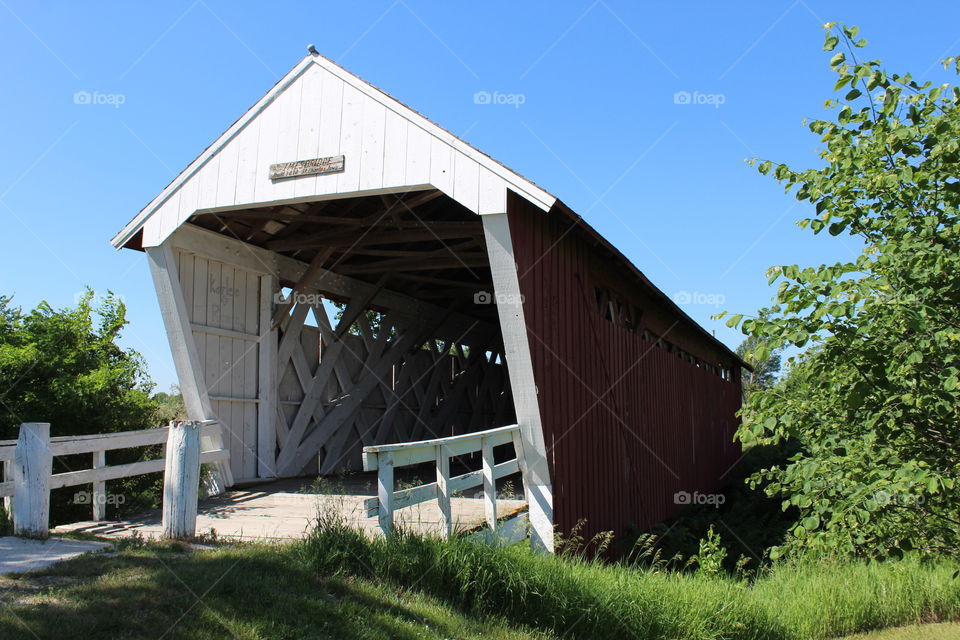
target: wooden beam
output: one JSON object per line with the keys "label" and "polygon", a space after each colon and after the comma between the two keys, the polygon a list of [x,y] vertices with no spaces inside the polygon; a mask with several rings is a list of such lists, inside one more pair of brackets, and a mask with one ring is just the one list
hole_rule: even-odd
{"label": "wooden beam", "polygon": [[278,305],[274,312],[271,324],[272,328],[276,328],[288,313],[300,294],[304,292],[308,286],[320,272],[323,268],[323,266],[333,253],[333,249],[329,247],[318,252],[311,261],[306,270],[293,287],[289,295]]}
{"label": "wooden beam", "polygon": [[497,298],[504,301],[496,304],[504,346],[504,350],[523,449],[521,458],[531,526],[531,542],[549,551],[553,551],[553,510],[552,489],[538,401],[538,394],[527,333],[527,329],[507,213],[482,215],[487,250]]}
{"label": "wooden beam", "polygon": [[[170,236],[170,242],[179,249],[262,274],[271,273],[282,282],[297,282],[309,265],[303,261],[266,250],[194,225],[185,224]],[[437,317],[447,313],[445,308],[416,299],[400,292],[384,289],[371,302],[372,307],[389,310],[394,314],[409,319]],[[310,285],[310,291],[320,291],[326,294],[343,299],[349,299],[372,289],[374,284],[322,269]],[[447,322],[438,329],[437,337],[457,339],[476,324],[476,319],[457,312],[449,315]],[[489,333],[493,327],[482,322],[482,329],[477,335]]]}
{"label": "wooden beam", "polygon": [[382,273],[387,272],[401,272],[458,269],[469,269],[473,267],[488,267],[486,255],[470,253],[472,254],[440,259],[435,258],[429,259],[408,259],[386,260],[367,264],[345,265],[339,267],[338,271],[349,275]]}
{"label": "wooden beam", "polygon": [[347,247],[365,247],[373,245],[405,243],[410,242],[474,238],[483,232],[475,223],[451,222],[436,222],[425,225],[418,223],[402,230],[392,230],[379,226],[366,233],[352,232],[348,233],[338,232],[333,233],[329,232],[317,233],[301,237],[270,240],[265,243],[266,248],[275,251],[285,251],[314,248],[322,246]]}
{"label": "wooden beam", "polygon": [[276,442],[279,380],[277,374],[278,341],[277,331],[272,325],[273,296],[280,290],[275,276],[271,275],[260,276],[259,345],[258,370],[257,445],[258,476],[262,478],[276,478]]}
{"label": "wooden beam", "polygon": [[247,210],[240,211],[218,212],[204,212],[195,214],[199,217],[212,215],[232,220],[254,220],[258,221],[265,220],[313,222],[338,226],[358,227],[364,224],[363,219],[350,217],[302,213],[291,211]]}
{"label": "wooden beam", "polygon": [[493,287],[492,283],[484,282],[469,282],[440,277],[409,273],[397,274],[400,279],[437,285],[468,289],[476,291],[489,291]]}

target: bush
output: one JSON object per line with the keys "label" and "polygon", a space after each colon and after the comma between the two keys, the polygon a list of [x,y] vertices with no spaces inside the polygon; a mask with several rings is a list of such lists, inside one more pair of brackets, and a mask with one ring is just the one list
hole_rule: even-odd
{"label": "bush", "polygon": [[[93,291],[86,290],[74,308],[54,309],[44,301],[29,313],[13,306],[9,297],[0,296],[0,387],[4,390],[3,403],[6,410],[0,413],[0,440],[16,440],[21,422],[49,422],[53,436],[114,432],[155,427],[160,423],[159,404],[150,394],[153,388],[140,355],[134,351],[122,349],[117,343],[122,328],[126,325],[125,306],[110,294],[95,304]],[[122,505],[108,504],[108,516],[156,505],[158,480],[155,474],[113,482],[108,487],[110,493],[125,496]],[[90,503],[76,504],[75,494],[91,488],[79,486],[53,491],[51,498],[51,520],[53,524],[90,518]],[[91,456],[83,455],[55,459],[54,473],[91,467]],[[151,453],[136,450],[108,451],[107,461],[110,465],[136,461]]]}

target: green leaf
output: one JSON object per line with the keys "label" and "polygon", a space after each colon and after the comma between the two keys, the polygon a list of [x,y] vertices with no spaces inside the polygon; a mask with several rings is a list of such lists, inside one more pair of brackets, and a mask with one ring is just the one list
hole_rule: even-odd
{"label": "green leaf", "polygon": [[726,326],[732,328],[736,326],[740,323],[743,318],[743,314],[735,314],[730,317],[726,322]]}

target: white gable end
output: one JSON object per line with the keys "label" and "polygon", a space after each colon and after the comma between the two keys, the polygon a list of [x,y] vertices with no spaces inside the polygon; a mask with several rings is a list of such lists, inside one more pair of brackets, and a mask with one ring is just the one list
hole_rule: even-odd
{"label": "white gable end", "polygon": [[[324,58],[310,55],[285,76],[276,86],[199,157],[113,239],[114,246],[122,246],[138,229],[143,228],[142,246],[157,246],[197,211],[222,210],[359,195],[436,188],[477,214],[505,212],[506,190],[511,189],[546,211],[554,204],[554,197],[383,93]],[[340,155],[345,157],[343,172],[273,181],[269,176],[270,164]]]}

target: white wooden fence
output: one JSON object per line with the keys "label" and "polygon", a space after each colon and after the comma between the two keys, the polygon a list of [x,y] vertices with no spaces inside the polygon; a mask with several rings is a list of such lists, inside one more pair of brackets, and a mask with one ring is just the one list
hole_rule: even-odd
{"label": "white wooden fence", "polygon": [[[0,459],[3,463],[3,479],[0,488],[7,512],[13,514],[15,534],[32,537],[47,538],[49,525],[49,491],[63,487],[92,484],[91,500],[93,521],[105,520],[107,496],[105,483],[110,480],[157,472],[165,471],[164,502],[164,533],[170,537],[189,537],[194,535],[199,464],[229,459],[229,451],[222,449],[200,452],[200,435],[219,437],[221,426],[217,423],[174,422],[168,427],[143,430],[76,436],[49,437],[49,423],[26,423],[21,425],[17,441],[0,441]],[[106,451],[147,446],[166,443],[167,454],[155,459],[110,466],[106,466]],[[71,455],[92,454],[92,468],[52,474],[52,458]]]}
{"label": "white wooden fence", "polygon": [[[518,424],[433,440],[363,447],[364,471],[378,470],[378,497],[365,500],[364,507],[368,518],[378,514],[380,528],[386,536],[394,529],[394,510],[437,499],[441,516],[441,534],[448,538],[452,530],[451,509],[451,493],[482,485],[486,522],[495,531],[497,522],[496,479],[519,472],[523,453]],[[436,462],[436,482],[395,491],[394,468],[419,464],[431,461]],[[450,477],[450,458],[481,451],[482,469]],[[495,446],[513,443],[515,458],[495,464],[493,452]]]}

